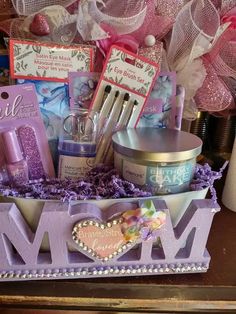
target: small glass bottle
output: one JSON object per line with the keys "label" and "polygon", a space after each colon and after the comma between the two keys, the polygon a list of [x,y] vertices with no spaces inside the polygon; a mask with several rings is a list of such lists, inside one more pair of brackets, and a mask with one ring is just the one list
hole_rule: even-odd
{"label": "small glass bottle", "polygon": [[26,161],[23,156],[15,130],[8,130],[10,131],[3,132],[2,135],[2,139],[5,156],[6,162],[6,166],[10,182],[16,185],[19,185],[27,183],[29,178],[28,175],[28,166]]}

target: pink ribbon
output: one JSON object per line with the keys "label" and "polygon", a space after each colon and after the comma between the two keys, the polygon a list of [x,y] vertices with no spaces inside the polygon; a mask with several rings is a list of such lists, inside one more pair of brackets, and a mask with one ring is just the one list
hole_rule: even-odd
{"label": "pink ribbon", "polygon": [[134,53],[137,53],[139,45],[138,41],[132,36],[130,35],[118,35],[115,29],[111,26],[107,24],[103,23],[104,24],[99,25],[106,31],[109,36],[109,37],[105,39],[99,40],[96,43],[99,49],[105,58],[110,48],[114,44],[120,47],[130,51]]}

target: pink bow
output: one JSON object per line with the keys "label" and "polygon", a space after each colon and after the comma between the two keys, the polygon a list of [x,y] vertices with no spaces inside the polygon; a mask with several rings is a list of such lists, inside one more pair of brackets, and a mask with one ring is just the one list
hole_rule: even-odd
{"label": "pink bow", "polygon": [[97,40],[96,43],[99,49],[105,58],[109,51],[110,47],[114,44],[125,49],[130,51],[136,54],[139,46],[139,44],[137,41],[133,36],[129,35],[118,35],[115,29],[111,26],[107,24],[103,23],[100,26],[108,33],[109,37],[105,39]]}
{"label": "pink bow", "polygon": [[236,30],[236,7],[232,9],[225,14],[221,19],[221,21],[222,23],[231,22],[231,24],[229,26],[230,29]]}

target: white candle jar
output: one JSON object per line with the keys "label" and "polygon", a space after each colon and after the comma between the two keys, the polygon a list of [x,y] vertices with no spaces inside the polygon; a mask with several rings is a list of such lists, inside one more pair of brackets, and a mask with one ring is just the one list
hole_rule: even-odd
{"label": "white candle jar", "polygon": [[113,136],[114,160],[115,167],[123,178],[141,187],[150,186],[155,195],[166,194],[172,194],[184,192],[189,190],[189,186],[193,177],[196,163],[197,156],[201,153],[202,143],[201,139],[190,133],[169,129],[138,128],[136,129],[129,129],[116,132]]}

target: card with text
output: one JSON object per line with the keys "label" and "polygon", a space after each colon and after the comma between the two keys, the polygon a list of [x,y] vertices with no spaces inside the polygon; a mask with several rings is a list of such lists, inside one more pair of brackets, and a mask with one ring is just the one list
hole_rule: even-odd
{"label": "card with text", "polygon": [[[101,106],[108,106],[107,102],[103,104],[104,90],[105,92],[108,85],[111,89],[109,96],[111,100],[119,93],[119,97],[112,106],[113,112],[118,110],[122,107],[122,103],[127,99],[127,111],[130,106],[129,118],[125,126],[135,127],[139,119],[145,103],[149,96],[156,78],[159,72],[159,65],[145,58],[130,52],[117,46],[112,46],[110,51],[107,57],[105,65],[96,90],[92,105],[92,109],[96,111],[102,110]],[[122,112],[118,115],[118,116],[122,116]]]}
{"label": "card with text", "polygon": [[68,72],[77,71],[89,72],[93,71],[94,56],[95,48],[92,46],[75,45],[71,46],[66,46],[49,43],[26,41],[11,39],[10,42],[10,72],[12,78],[25,79],[34,79],[61,82],[68,82]]}

